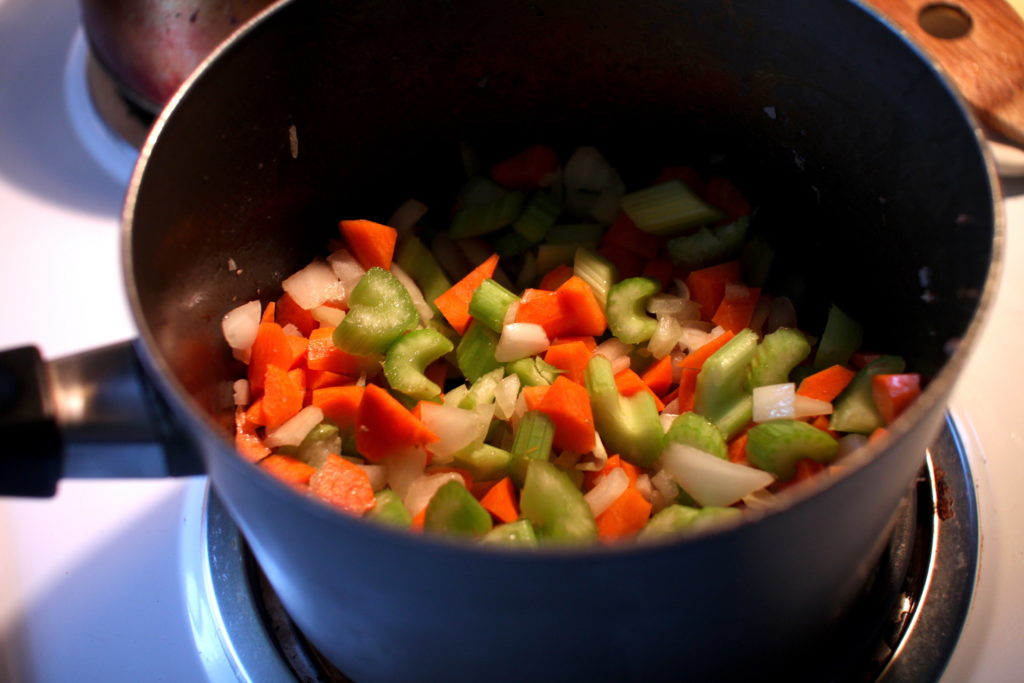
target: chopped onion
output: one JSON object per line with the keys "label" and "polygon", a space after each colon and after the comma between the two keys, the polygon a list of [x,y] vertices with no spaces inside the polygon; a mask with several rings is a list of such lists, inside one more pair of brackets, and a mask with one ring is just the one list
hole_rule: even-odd
{"label": "chopped onion", "polygon": [[309,432],[321,422],[324,418],[323,412],[318,406],[310,405],[301,410],[288,420],[274,430],[268,433],[264,443],[271,448],[283,446],[298,446]]}
{"label": "chopped onion", "polygon": [[601,439],[599,434],[595,431],[595,445],[592,451],[592,459],[584,462],[578,463],[575,468],[582,471],[599,471],[604,469],[609,457],[606,449]]}
{"label": "chopped onion", "polygon": [[774,482],[774,477],[767,472],[726,460],[684,444],[672,443],[663,451],[662,460],[664,468],[673,479],[702,506],[729,506],[755,491],[766,487]]}
{"label": "chopped onion", "polygon": [[495,413],[498,418],[504,420],[508,420],[514,412],[521,385],[518,375],[511,374],[500,381],[495,391]]}
{"label": "chopped onion", "polygon": [[592,146],[583,146],[576,149],[564,166],[563,181],[566,188],[570,190],[585,190],[597,193],[607,190],[613,190],[624,191],[624,186],[619,175],[598,150]]}
{"label": "chopped onion", "polygon": [[684,299],[692,299],[687,285],[683,279],[676,278],[673,280],[677,290],[678,296]]}
{"label": "chopped onion", "polygon": [[685,309],[685,300],[680,297],[662,293],[653,295],[648,301],[647,306],[647,312],[656,315],[676,315],[682,313]]}
{"label": "chopped onion", "polygon": [[409,294],[419,314],[422,321],[426,322],[432,319],[434,315],[434,311],[426,301],[419,287],[409,275],[396,263],[392,263],[390,271],[402,284]]}
{"label": "chopped onion", "polygon": [[250,349],[257,335],[259,327],[261,314],[261,305],[259,300],[254,300],[237,307],[228,312],[222,319],[222,331],[226,341],[231,348],[240,351],[246,351]]}
{"label": "chopped onion", "polygon": [[613,469],[607,474],[599,478],[594,487],[584,496],[595,518],[606,510],[620,496],[625,492],[629,485],[629,478],[623,468],[618,467]]}
{"label": "chopped onion", "polygon": [[796,394],[794,400],[794,418],[799,419],[805,417],[833,414],[833,403]]}
{"label": "chopped onion", "polygon": [[648,348],[654,358],[660,359],[669,354],[676,346],[679,342],[683,332],[682,328],[673,316],[663,315],[658,317],[657,327],[648,344]]}
{"label": "chopped onion", "polygon": [[322,261],[316,260],[287,278],[282,283],[282,287],[302,309],[309,310],[323,304],[328,301],[341,301],[345,300],[347,288],[337,276],[331,266]]}
{"label": "chopped onion", "polygon": [[542,326],[534,323],[512,323],[503,326],[501,334],[494,352],[495,360],[501,363],[514,361],[541,353],[549,347],[550,342]]}
{"label": "chopped onion", "polygon": [[765,334],[770,333],[782,327],[793,328],[797,328],[797,318],[795,308],[791,300],[787,297],[776,297],[772,300],[770,309],[765,326]]}
{"label": "chopped onion", "polygon": [[[484,419],[480,413],[451,406],[424,402],[421,406],[421,420],[428,429],[440,438],[437,442],[429,444],[428,449],[433,455],[436,463],[445,464],[451,461],[454,454],[460,450],[476,442],[482,442],[486,435],[490,419]],[[489,407],[493,412],[493,403],[481,408]]]}
{"label": "chopped onion", "polygon": [[762,510],[769,509],[777,503],[777,499],[776,495],[766,489],[760,489],[749,494],[742,498],[742,502],[749,508],[755,510]]}
{"label": "chopped onion", "polygon": [[594,349],[593,354],[603,356],[612,362],[621,357],[628,356],[633,350],[633,345],[627,344],[615,337],[611,337],[600,344]]}
{"label": "chopped onion", "polygon": [[469,387],[465,384],[462,384],[445,393],[443,400],[443,404],[447,406],[458,407],[459,403],[466,397],[469,391]]}
{"label": "chopped onion", "polygon": [[335,327],[343,321],[346,315],[344,310],[330,306],[319,306],[310,310],[312,317],[323,326]]}
{"label": "chopped onion", "polygon": [[652,487],[650,475],[643,473],[638,475],[635,484],[637,491],[649,502],[651,501],[653,494],[653,487]]}
{"label": "chopped onion", "polygon": [[387,483],[387,472],[385,467],[381,465],[359,465],[362,470],[367,474],[371,484],[372,489],[376,492],[382,490]]}
{"label": "chopped onion", "polygon": [[444,472],[430,475],[423,475],[411,482],[403,500],[408,511],[414,517],[425,509],[439,488],[451,481],[456,481],[465,486],[466,482],[461,475],[455,472]]}
{"label": "chopped onion", "polygon": [[839,459],[867,445],[868,439],[865,435],[859,434],[848,434],[838,439],[838,447],[836,459]]}
{"label": "chopped onion", "polygon": [[583,455],[570,451],[564,451],[550,462],[560,469],[565,470],[574,468],[580,461]]}
{"label": "chopped onion", "polygon": [[233,396],[234,404],[240,406],[248,405],[250,401],[250,387],[248,379],[238,379],[233,384]]}
{"label": "chopped onion", "polygon": [[520,300],[517,299],[509,304],[507,308],[502,322],[503,326],[509,324],[516,322],[516,317],[520,304]]}
{"label": "chopped onion", "polygon": [[290,336],[301,337],[305,338],[305,336],[293,323],[288,323],[283,326],[282,330],[286,336]]}
{"label": "chopped onion", "polygon": [[662,469],[657,472],[651,479],[651,484],[653,488],[651,500],[652,506],[652,512],[655,513],[674,503],[679,493],[678,485],[671,478],[666,471]]}
{"label": "chopped onion", "polygon": [[667,433],[673,422],[680,415],[667,411],[667,407],[659,414],[659,418],[663,431]]}
{"label": "chopped onion", "polygon": [[365,274],[365,270],[347,249],[342,248],[336,250],[329,255],[328,259],[328,263],[335,275],[344,285],[346,294],[344,301],[347,301],[347,293],[351,292]]}
{"label": "chopped onion", "polygon": [[397,208],[388,221],[387,225],[395,229],[400,234],[407,232],[428,212],[428,206],[410,197]]}
{"label": "chopped onion", "polygon": [[679,345],[692,353],[708,342],[710,338],[709,334],[695,327],[687,326],[683,326],[680,334]]}
{"label": "chopped onion", "polygon": [[527,407],[524,393],[520,392],[512,415],[509,420],[510,424],[514,429],[518,428],[519,421],[521,420],[527,409]]}
{"label": "chopped onion", "polygon": [[416,447],[388,456],[384,461],[388,485],[400,498],[404,499],[411,483],[422,475],[427,461],[427,452],[421,447]]}
{"label": "chopped onion", "polygon": [[780,419],[793,419],[795,415],[794,409],[795,397],[795,383],[783,383],[757,387],[752,390],[753,400],[752,418],[754,422],[760,423]]}
{"label": "chopped onion", "polygon": [[631,367],[631,358],[628,356],[623,356],[615,359],[611,364],[613,374],[617,374]]}

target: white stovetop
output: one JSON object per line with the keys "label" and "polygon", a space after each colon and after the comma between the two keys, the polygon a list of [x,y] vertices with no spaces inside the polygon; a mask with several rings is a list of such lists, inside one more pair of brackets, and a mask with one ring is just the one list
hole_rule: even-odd
{"label": "white stovetop", "polygon": [[[205,483],[203,477],[183,480],[64,480],[55,499],[45,501],[0,499],[0,681],[233,681],[196,601],[203,588],[191,568],[198,532],[197,512]],[[73,135],[62,100],[62,75],[77,16],[73,3],[0,0],[0,295],[0,349],[32,342],[50,358],[131,337],[135,333],[123,295],[118,255],[118,219],[123,189],[100,169]],[[1007,202],[1008,225],[1006,263],[998,305],[950,405],[969,448],[981,510],[983,545],[980,577],[967,626],[944,680],[1018,680],[1024,670],[1024,652],[1017,635],[1024,630],[1024,467],[1024,433],[1014,400],[1024,384],[1024,366],[1017,355],[1024,326],[1024,235],[1024,186],[1016,186],[1018,195]]]}

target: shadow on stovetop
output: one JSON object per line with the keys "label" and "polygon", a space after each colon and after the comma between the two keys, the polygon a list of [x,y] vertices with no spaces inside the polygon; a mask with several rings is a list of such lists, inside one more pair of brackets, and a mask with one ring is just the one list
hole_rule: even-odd
{"label": "shadow on stovetop", "polygon": [[63,84],[65,63],[79,18],[78,5],[74,2],[40,2],[36,0],[6,0],[0,4],[0,62],[3,66],[3,74],[0,78],[0,174],[12,183],[49,201],[87,212],[115,217],[120,213],[123,190],[98,167],[77,139],[65,108]]}

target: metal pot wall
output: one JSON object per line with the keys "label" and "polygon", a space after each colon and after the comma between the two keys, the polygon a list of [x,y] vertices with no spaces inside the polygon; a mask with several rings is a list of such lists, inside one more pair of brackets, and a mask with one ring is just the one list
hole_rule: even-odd
{"label": "metal pot wall", "polygon": [[[131,182],[125,212],[125,275],[140,334],[140,355],[162,395],[199,446],[214,485],[296,623],[326,656],[355,680],[713,680],[783,671],[857,594],[882,550],[899,501],[916,475],[992,292],[1000,234],[993,177],[969,114],[926,59],[861,4],[804,0],[589,2],[335,2],[294,0],[260,18],[218,52],[161,114]],[[460,180],[459,142],[471,143],[486,161],[538,140],[565,147],[595,143],[630,179],[669,162],[714,163],[760,206],[759,222],[779,253],[768,289],[794,297],[807,329],[819,329],[827,303],[834,302],[865,323],[867,347],[901,354],[931,381],[920,400],[891,427],[888,438],[863,450],[843,475],[790,491],[778,509],[729,530],[682,542],[646,547],[508,553],[391,531],[342,515],[275,482],[232,452],[230,382],[242,372],[220,337],[219,318],[239,301],[277,295],[279,281],[321,251],[342,217],[382,218],[409,195],[438,207]]]}

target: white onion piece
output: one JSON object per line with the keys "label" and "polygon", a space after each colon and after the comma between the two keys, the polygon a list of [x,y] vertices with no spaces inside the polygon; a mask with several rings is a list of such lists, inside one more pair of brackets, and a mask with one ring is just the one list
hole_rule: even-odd
{"label": "white onion piece", "polygon": [[755,491],[766,487],[774,482],[774,477],[767,472],[726,460],[684,444],[673,443],[666,448],[662,455],[663,467],[674,480],[702,506],[729,506]]}
{"label": "white onion piece", "polygon": [[625,492],[629,484],[629,478],[623,468],[617,467],[599,479],[593,488],[584,496],[595,518],[606,510],[615,500]]}
{"label": "white onion piece", "polygon": [[838,447],[836,459],[839,459],[866,446],[868,442],[867,436],[859,434],[848,434],[838,439]]}
{"label": "white onion piece", "polygon": [[584,146],[576,149],[565,165],[563,172],[563,180],[565,187],[571,190],[586,190],[594,192],[601,192],[609,189],[623,191],[624,186],[618,174],[598,150],[592,146]]}
{"label": "white onion piece", "polygon": [[400,498],[404,499],[411,483],[423,474],[427,460],[427,452],[421,447],[416,447],[388,456],[383,462],[386,470],[387,484]]}
{"label": "white onion piece", "polygon": [[633,350],[633,345],[627,344],[614,337],[611,337],[600,344],[594,349],[593,354],[603,356],[612,362],[621,357],[628,356]]}
{"label": "white onion piece", "polygon": [[516,316],[521,302],[517,299],[509,304],[508,308],[507,308],[502,322],[503,326],[517,322],[516,321]]}
{"label": "white onion piece", "polygon": [[323,326],[335,327],[343,321],[346,315],[346,311],[330,306],[319,306],[310,310],[311,316]]}
{"label": "white onion piece", "polygon": [[369,465],[359,464],[360,468],[364,470],[368,476],[373,490],[377,492],[383,489],[387,482],[387,472],[385,467],[381,465]]}
{"label": "white onion piece", "polygon": [[261,315],[261,305],[259,300],[254,300],[237,307],[228,312],[222,319],[222,331],[226,341],[231,348],[240,351],[246,351],[250,349],[258,333]]}
{"label": "white onion piece", "polygon": [[671,425],[678,416],[678,414],[667,411],[668,405],[659,415],[659,418],[663,431],[667,433]]}
{"label": "white onion piece", "polygon": [[433,318],[434,314],[433,310],[426,301],[419,287],[409,275],[396,263],[392,263],[390,271],[402,284],[409,294],[423,322],[427,322]]}
{"label": "white onion piece", "polygon": [[465,486],[465,482],[462,476],[455,472],[444,472],[430,475],[423,475],[411,482],[403,500],[408,511],[414,517],[425,509],[438,489],[451,481],[456,481]]}
{"label": "white onion piece", "polygon": [[514,409],[509,421],[513,429],[517,429],[520,421],[527,410],[527,406],[524,393],[520,392]]}
{"label": "white onion piece", "polygon": [[348,290],[329,265],[322,261],[316,260],[285,279],[282,283],[282,287],[302,309],[309,310],[323,304],[328,301],[344,301]]}
{"label": "white onion piece", "polygon": [[830,402],[796,394],[794,398],[794,417],[797,419],[807,417],[832,414],[834,405]]}
{"label": "white onion piece", "polygon": [[654,358],[660,359],[669,354],[676,346],[679,342],[683,332],[682,328],[673,316],[663,315],[657,318],[657,328],[648,343],[648,348]]}
{"label": "white onion piece", "polygon": [[791,300],[787,297],[776,297],[772,300],[770,310],[765,325],[765,334],[770,333],[782,327],[793,328],[797,328],[797,318],[795,308]]}
{"label": "white onion piece", "polygon": [[235,405],[242,406],[248,405],[250,402],[250,385],[248,379],[238,379],[233,384],[233,400]]}
{"label": "white onion piece", "polygon": [[663,409],[663,413],[668,413],[674,416],[678,416],[680,408],[678,397],[671,400]]}
{"label": "white onion piece", "polygon": [[674,278],[673,282],[675,284],[678,296],[684,299],[691,299],[690,293],[687,285],[686,285],[684,280],[678,278]]}
{"label": "white onion piece", "polygon": [[677,315],[682,313],[686,307],[686,300],[678,296],[661,293],[652,296],[648,301],[646,310],[653,315]]}
{"label": "white onion piece", "polygon": [[[478,441],[482,442],[489,426],[489,419],[483,419],[480,413],[451,406],[423,402],[421,406],[421,420],[427,428],[440,438],[437,442],[429,444],[428,449],[433,455],[437,464],[447,464],[456,452]],[[493,412],[493,403],[481,408],[490,408]]]}
{"label": "white onion piece", "polygon": [[512,323],[503,326],[501,334],[494,352],[495,360],[502,363],[509,362],[535,355],[544,351],[549,347],[550,342],[544,330],[540,325],[533,323]]}
{"label": "white onion piece", "polygon": [[794,410],[795,396],[795,383],[783,383],[757,387],[752,390],[753,400],[752,418],[754,422],[760,423],[780,419],[793,419],[795,414]]}
{"label": "white onion piece", "polygon": [[761,489],[750,494],[742,498],[742,502],[749,508],[755,510],[763,510],[771,508],[777,503],[777,499],[776,495],[766,489]]}
{"label": "white onion piece", "polygon": [[365,273],[365,270],[348,250],[343,248],[335,251],[328,256],[328,263],[337,278],[343,283],[346,293],[346,297],[343,301],[347,301],[347,294],[353,290]]}
{"label": "white onion piece", "polygon": [[469,391],[467,384],[457,386],[450,391],[445,393],[443,400],[443,405],[454,407],[458,407],[459,403],[465,398]]}
{"label": "white onion piece", "polygon": [[323,411],[317,406],[311,405],[304,408],[274,430],[267,433],[265,441],[266,446],[273,448],[283,446],[298,446],[309,432],[324,419]]}
{"label": "white onion piece", "polygon": [[653,494],[653,487],[651,483],[650,475],[643,473],[638,475],[635,484],[637,491],[649,502],[651,501]]}
{"label": "white onion piece", "polygon": [[615,359],[611,364],[613,374],[617,374],[631,367],[631,358],[628,356],[623,356]]}
{"label": "white onion piece", "polygon": [[286,336],[305,337],[299,329],[295,325],[291,323],[286,323],[282,328],[282,330]]}
{"label": "white onion piece", "polygon": [[609,457],[606,449],[601,439],[599,434],[595,431],[595,445],[592,451],[592,459],[577,464],[576,469],[583,471],[599,471],[604,469]]}
{"label": "white onion piece", "polygon": [[400,234],[407,232],[428,212],[428,206],[413,198],[409,198],[398,207],[388,220],[387,225],[393,228]]}
{"label": "white onion piece", "polygon": [[570,451],[564,451],[551,461],[557,468],[564,470],[575,468],[582,458],[581,454]]}
{"label": "white onion piece", "polygon": [[683,326],[679,338],[679,345],[687,350],[691,353],[695,351],[711,340],[708,332],[703,331],[697,327],[687,326]]}
{"label": "white onion piece", "polygon": [[514,412],[521,385],[518,375],[511,374],[500,381],[495,391],[495,415],[502,420],[508,420]]}
{"label": "white onion piece", "polygon": [[664,470],[659,470],[651,479],[652,493],[650,501],[652,504],[652,513],[656,513],[675,502],[679,492],[678,486],[675,483]]}

